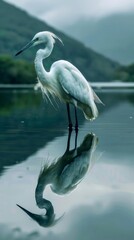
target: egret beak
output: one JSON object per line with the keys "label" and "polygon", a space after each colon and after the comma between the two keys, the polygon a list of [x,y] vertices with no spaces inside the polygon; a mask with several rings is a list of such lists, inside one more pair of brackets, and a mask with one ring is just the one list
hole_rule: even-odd
{"label": "egret beak", "polygon": [[31,47],[32,47],[32,46],[34,42],[33,40],[31,41],[26,45],[19,51],[14,55],[16,56],[20,54],[27,49]]}

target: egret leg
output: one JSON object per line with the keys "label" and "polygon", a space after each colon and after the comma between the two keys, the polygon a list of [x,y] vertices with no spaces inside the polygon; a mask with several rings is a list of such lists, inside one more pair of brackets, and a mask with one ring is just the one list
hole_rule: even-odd
{"label": "egret leg", "polygon": [[66,152],[68,152],[70,148],[70,143],[72,131],[72,129],[69,129],[68,137],[67,144]]}
{"label": "egret leg", "polygon": [[74,105],[75,111],[75,129],[77,133],[78,131],[78,123],[77,110],[75,106]]}
{"label": "egret leg", "polygon": [[70,108],[69,103],[66,104],[67,108],[68,119],[69,125],[69,130],[72,130],[72,124],[70,112]]}

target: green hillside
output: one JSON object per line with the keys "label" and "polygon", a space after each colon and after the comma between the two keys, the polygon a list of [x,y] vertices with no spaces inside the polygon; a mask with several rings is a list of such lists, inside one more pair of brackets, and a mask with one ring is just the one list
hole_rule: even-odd
{"label": "green hillside", "polygon": [[117,79],[122,80],[120,81],[130,82],[134,82],[134,64],[131,64],[127,66],[121,66],[117,69],[116,74]]}
{"label": "green hillside", "polygon": [[[35,54],[35,50],[31,49],[24,53],[18,58],[14,58],[14,54],[33,37],[35,33],[46,30],[51,31],[55,33],[62,38],[64,43],[64,47],[59,43],[56,44],[53,52],[50,58],[46,60],[45,65],[48,69],[55,60],[63,59],[68,60],[80,69],[86,78],[90,81],[106,81],[113,80],[114,78],[115,69],[118,67],[118,64],[84,46],[82,43],[71,38],[49,26],[45,23],[29,15],[25,12],[7,3],[0,0],[0,16],[2,21],[0,21],[0,74],[1,76],[0,83],[4,83],[9,81],[12,83],[17,83],[18,79],[23,71],[24,81],[20,80],[18,82],[28,82],[28,70],[29,72],[31,67],[33,76],[33,82],[35,82],[35,78],[33,67],[33,62]],[[29,68],[24,66],[27,64],[23,62],[22,59],[30,62]],[[12,77],[12,82],[8,79]],[[20,57],[21,61],[17,62]],[[2,56],[6,54],[10,56]],[[9,75],[7,71],[11,71]],[[32,74],[30,80],[32,82]],[[15,69],[19,69],[19,72]],[[24,73],[26,69],[26,74]]]}

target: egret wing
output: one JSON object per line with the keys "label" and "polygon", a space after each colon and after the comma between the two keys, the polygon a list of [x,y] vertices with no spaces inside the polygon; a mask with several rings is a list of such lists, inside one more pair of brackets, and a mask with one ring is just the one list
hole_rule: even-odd
{"label": "egret wing", "polygon": [[63,68],[65,69],[61,72],[60,76],[59,81],[62,87],[66,93],[76,100],[82,102],[82,103],[90,105],[90,101],[93,99],[93,95],[92,90],[88,83],[82,74],[74,68],[74,69]]}

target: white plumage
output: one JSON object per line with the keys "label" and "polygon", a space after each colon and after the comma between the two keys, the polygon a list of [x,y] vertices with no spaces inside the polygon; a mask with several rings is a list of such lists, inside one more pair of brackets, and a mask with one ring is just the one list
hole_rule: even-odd
{"label": "white plumage", "polygon": [[54,47],[55,39],[57,39],[61,42],[63,41],[54,34],[50,32],[44,31],[45,32],[40,32],[36,34],[30,43],[26,45],[23,49],[19,51],[16,55],[20,54],[23,51],[32,46],[35,46],[39,44],[44,43],[45,47],[44,49],[39,49],[36,54],[35,63],[35,67],[39,82],[45,94],[49,97],[49,95],[53,95],[57,97],[62,101],[68,104],[67,105],[69,124],[70,127],[72,127],[69,105],[70,103],[75,106],[76,128],[78,128],[78,122],[76,112],[76,107],[80,108],[84,114],[86,119],[91,120],[95,119],[98,115],[98,111],[95,102],[102,103],[93,90],[85,78],[79,70],[68,61],[60,60],[53,63],[51,67],[49,72],[46,71],[43,64],[43,60],[48,57],[49,57]]}

